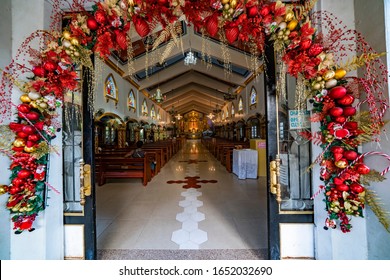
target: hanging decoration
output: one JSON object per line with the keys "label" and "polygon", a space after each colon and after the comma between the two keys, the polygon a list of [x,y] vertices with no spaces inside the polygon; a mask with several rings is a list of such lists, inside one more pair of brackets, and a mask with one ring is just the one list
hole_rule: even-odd
{"label": "hanging decoration", "polygon": [[[387,81],[387,73],[378,53],[373,51],[358,32],[343,27],[335,17],[325,12],[315,12],[309,15],[316,1],[306,1],[304,5],[286,5],[279,1],[275,2],[255,0],[107,0],[96,2],[91,11],[84,10],[85,0],[74,0],[70,6],[71,14],[69,24],[59,33],[59,27],[63,17],[59,10],[53,13],[51,31],[37,31],[23,42],[14,60],[3,70],[0,92],[1,116],[8,117],[16,111],[15,120],[8,125],[14,136],[11,145],[1,148],[11,159],[11,175],[9,185],[1,186],[0,193],[9,193],[7,208],[11,211],[15,233],[34,229],[34,220],[44,208],[47,183],[47,162],[49,154],[55,152],[50,142],[59,128],[56,110],[62,106],[63,98],[67,91],[76,91],[78,86],[75,65],[82,65],[92,69],[91,53],[96,54],[106,60],[113,50],[126,50],[130,59],[133,57],[129,33],[133,30],[141,37],[149,36],[159,25],[172,40],[177,40],[175,32],[178,20],[184,18],[205,36],[221,36],[224,48],[226,43],[233,44],[240,42],[248,45],[255,56],[263,53],[266,35],[270,38],[274,48],[285,64],[285,71],[292,76],[300,78],[305,89],[300,93],[312,102],[314,109],[313,121],[320,122],[320,131],[306,136],[322,146],[323,150],[315,162],[321,165],[321,178],[324,183],[316,194],[325,193],[325,208],[329,215],[325,223],[326,228],[340,228],[344,233],[352,229],[351,216],[362,216],[365,203],[371,204],[379,219],[389,231],[389,223],[373,194],[367,190],[369,180],[382,181],[389,168],[379,172],[366,165],[364,159],[368,156],[377,156],[390,160],[390,156],[380,153],[360,153],[357,146],[369,141],[378,141],[384,122],[384,115],[388,107],[384,92]],[[19,105],[11,102],[11,91],[16,86],[21,93]],[[366,73],[360,78],[348,76],[348,72],[362,66]],[[324,33],[318,33],[314,26],[321,21]],[[369,110],[357,112],[363,102]],[[60,8],[59,0],[54,0],[53,7]],[[350,52],[357,54],[355,58],[347,59]],[[26,74],[29,80],[20,81]]]}

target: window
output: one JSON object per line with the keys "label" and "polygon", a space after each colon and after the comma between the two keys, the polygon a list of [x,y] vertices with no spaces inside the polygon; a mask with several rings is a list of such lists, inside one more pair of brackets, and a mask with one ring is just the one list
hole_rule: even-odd
{"label": "window", "polygon": [[152,105],[150,113],[150,117],[153,119],[156,119],[156,116],[155,107],[156,106]]}
{"label": "window", "polygon": [[257,102],[257,92],[254,86],[252,86],[250,94],[250,106],[251,110],[252,108],[256,108]]}
{"label": "window", "polygon": [[127,105],[129,110],[134,110],[134,113],[136,109],[136,105],[135,96],[133,90],[131,89],[128,96]]}
{"label": "window", "polygon": [[114,78],[112,74],[109,74],[106,79],[105,81],[104,94],[105,97],[107,102],[111,99],[115,101],[115,104],[119,103],[118,102],[118,91],[116,83]]}
{"label": "window", "polygon": [[242,96],[239,97],[238,106],[238,112],[239,114],[243,114],[243,109],[244,111],[243,106],[243,101]]}
{"label": "window", "polygon": [[145,98],[142,104],[142,106],[141,110],[143,111],[141,111],[143,116],[147,116],[148,114],[148,109],[146,100]]}

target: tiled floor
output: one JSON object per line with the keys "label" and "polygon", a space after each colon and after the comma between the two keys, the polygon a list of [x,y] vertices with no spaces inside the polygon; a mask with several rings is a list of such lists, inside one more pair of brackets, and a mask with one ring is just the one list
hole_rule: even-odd
{"label": "tiled floor", "polygon": [[[211,250],[216,254],[223,254],[229,258],[225,250],[234,250],[255,259],[260,255],[256,253],[252,253],[248,250],[259,250],[264,253],[267,247],[266,210],[266,187],[264,178],[240,180],[233,173],[227,173],[225,168],[196,140],[188,140],[184,149],[180,151],[163,167],[161,171],[146,187],[142,187],[141,180],[136,179],[128,180],[113,180],[104,185],[97,188],[97,227],[98,249],[101,258],[137,258],[133,253],[143,256],[148,255],[149,250],[164,250],[170,252],[192,250],[204,250],[205,254],[198,258],[210,258]],[[181,188],[186,183],[178,183],[166,184],[171,180],[183,180],[187,176],[199,176],[199,180],[217,180],[217,183],[197,183],[202,187],[197,189],[191,188],[187,189]],[[172,259],[166,254],[164,258]]]}

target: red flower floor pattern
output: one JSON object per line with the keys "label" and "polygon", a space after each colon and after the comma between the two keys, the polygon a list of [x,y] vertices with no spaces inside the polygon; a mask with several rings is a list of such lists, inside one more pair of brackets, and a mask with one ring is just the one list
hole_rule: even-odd
{"label": "red flower floor pattern", "polygon": [[183,184],[184,182],[183,188],[187,189],[190,188],[201,188],[201,185],[197,185],[200,183],[216,183],[219,181],[215,180],[197,180],[201,177],[198,176],[192,177],[187,176],[187,177],[183,178],[187,180],[171,180],[166,182],[169,184],[175,184],[173,183],[179,184]]}

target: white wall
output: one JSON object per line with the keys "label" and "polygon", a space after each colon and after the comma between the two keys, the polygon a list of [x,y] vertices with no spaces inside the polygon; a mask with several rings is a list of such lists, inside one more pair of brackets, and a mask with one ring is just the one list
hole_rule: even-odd
{"label": "white wall", "polygon": [[[140,92],[132,85],[128,81],[124,79],[116,72],[106,64],[102,64],[101,69],[98,74],[99,76],[97,79],[98,81],[96,89],[96,95],[95,110],[102,108],[107,112],[115,113],[115,114],[119,115],[123,120],[125,116],[139,120],[140,116],[142,116],[141,110],[141,106],[144,99],[147,99],[149,117],[152,103],[155,106],[156,116],[159,110],[160,111],[161,121],[166,121],[167,123],[168,114],[160,107],[147,98],[142,92]],[[119,98],[117,106],[114,101],[111,99],[107,102],[104,96],[104,83],[109,74],[112,74],[116,82],[118,89],[118,96]],[[136,111],[128,109],[127,104],[127,97],[131,89],[133,90],[136,100],[137,105]],[[143,119],[152,124],[152,118],[148,117]],[[101,61],[96,63],[102,63]],[[158,123],[155,120],[154,123]]]}
{"label": "white wall", "polygon": [[[12,44],[11,40],[12,36],[12,27],[11,4],[11,0],[3,0],[1,4],[0,15],[0,68],[3,69],[10,63],[12,55]],[[10,221],[9,211],[4,207],[0,207],[0,260],[10,259]],[[9,171],[10,161],[8,157],[0,154],[0,170],[2,170],[0,178],[0,185],[4,185],[9,183],[9,179],[10,173]],[[9,196],[5,194],[0,196],[0,205],[4,206],[6,203]],[[0,125],[4,125],[1,122]],[[8,123],[9,121],[4,122]]]}
{"label": "white wall", "polygon": [[[13,234],[12,226],[9,214],[5,207],[1,207],[0,214],[0,233],[2,238],[0,240],[0,259],[62,259],[63,254],[62,235],[63,212],[62,207],[62,194],[59,195],[50,193],[50,198],[48,202],[49,206],[44,213],[40,213],[35,222],[35,226],[36,230],[32,232],[25,232],[19,235]],[[46,1],[42,0],[29,1],[19,0],[2,1],[2,7],[0,17],[2,38],[0,47],[1,51],[1,67],[3,67],[11,62],[11,58],[15,56],[22,42],[33,32],[39,29],[44,29],[49,27],[51,7]],[[62,193],[62,177],[54,176],[53,171],[62,172],[62,157],[53,155],[51,158],[51,171],[49,175],[49,183]],[[9,160],[5,158],[1,158],[0,165],[1,170],[8,170],[0,173],[0,183],[9,184]],[[12,101],[16,104],[20,103],[19,98],[21,94],[18,89],[14,88],[12,92]],[[58,151],[62,151],[61,140],[61,133],[57,137],[52,144],[57,146]],[[0,196],[0,201],[1,205],[5,205],[8,195]],[[13,117],[4,123],[6,124],[15,119]],[[18,77],[22,80],[25,77]]]}
{"label": "white wall", "polygon": [[[390,1],[386,0],[377,0],[371,1],[355,0],[356,29],[363,33],[364,36],[376,52],[386,52],[386,43],[385,38],[387,41],[387,45],[390,46],[390,23],[387,17],[387,35],[385,29],[385,5],[388,12],[387,16],[390,16]],[[368,206],[366,212],[368,251],[368,259],[390,259],[390,235],[379,222],[376,216]],[[390,212],[390,202],[389,173],[386,176],[387,179],[381,183],[374,183],[370,184],[369,189],[375,191],[383,204],[382,207],[384,211]],[[363,152],[378,151],[390,154],[390,142],[384,132],[381,136],[381,144],[379,148],[376,144],[368,144],[363,147]],[[373,169],[382,172],[390,163],[390,162],[380,157],[367,157],[365,163]],[[389,97],[389,93],[388,88],[384,88],[384,95]],[[388,111],[385,120],[390,121],[390,114]],[[386,56],[381,59],[386,64]],[[386,128],[389,132],[390,125],[387,124]]]}

